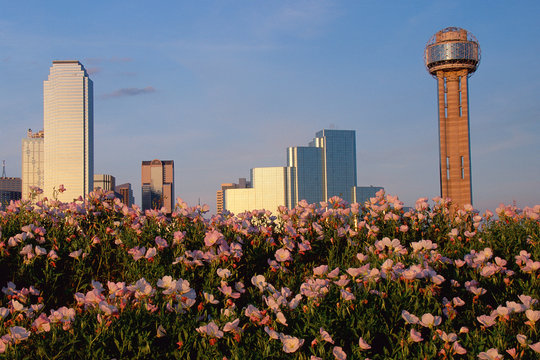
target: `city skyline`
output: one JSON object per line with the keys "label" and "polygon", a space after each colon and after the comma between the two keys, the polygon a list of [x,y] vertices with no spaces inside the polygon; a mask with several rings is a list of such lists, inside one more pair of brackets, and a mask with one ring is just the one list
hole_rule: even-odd
{"label": "city skyline", "polygon": [[[85,65],[95,85],[95,173],[111,173],[121,182],[139,183],[141,159],[174,159],[177,170],[175,194],[194,206],[199,200],[214,207],[216,190],[222,182],[248,176],[247,169],[257,166],[285,166],[279,149],[310,141],[306,135],[322,128],[353,129],[357,132],[358,184],[380,185],[410,206],[417,198],[439,196],[436,87],[423,66],[423,50],[432,33],[451,25],[470,30],[482,45],[482,68],[469,86],[473,195],[475,208],[492,210],[501,202],[529,206],[539,203],[539,142],[538,69],[534,63],[539,51],[535,45],[540,31],[535,16],[540,5],[533,1],[509,5],[497,1],[486,7],[461,1],[453,3],[382,4],[315,1],[309,2],[242,2],[227,6],[216,1],[193,4],[164,3],[151,6],[144,3],[94,5],[83,10],[79,4],[68,7],[30,1],[24,4],[8,3],[0,16],[0,115],[0,160],[6,160],[8,176],[21,177],[20,142],[28,128],[41,130],[43,117],[41,84],[47,75],[47,64],[56,59],[78,59]],[[515,52],[520,54],[521,65],[502,77]],[[140,189],[134,185],[136,202],[140,205]]]}

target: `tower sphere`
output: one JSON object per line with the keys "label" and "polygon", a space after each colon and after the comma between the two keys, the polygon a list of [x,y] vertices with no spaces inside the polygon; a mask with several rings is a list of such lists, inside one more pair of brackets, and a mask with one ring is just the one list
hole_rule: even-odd
{"label": "tower sphere", "polygon": [[448,27],[434,34],[427,43],[424,54],[425,65],[429,73],[435,77],[438,71],[467,69],[469,77],[474,72],[475,72],[479,64],[481,51],[477,39],[467,30],[456,27]]}

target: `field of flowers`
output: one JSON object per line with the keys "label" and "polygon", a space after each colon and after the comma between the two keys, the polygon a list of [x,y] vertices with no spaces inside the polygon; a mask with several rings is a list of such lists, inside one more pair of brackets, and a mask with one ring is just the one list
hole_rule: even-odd
{"label": "field of flowers", "polygon": [[441,199],[418,199],[414,209],[404,210],[399,198],[380,193],[368,203],[347,205],[338,198],[319,204],[300,203],[295,209],[281,209],[276,215],[257,210],[235,216],[225,214],[207,217],[207,206],[190,207],[181,200],[171,217],[159,211],[142,212],[136,207],[128,208],[111,195],[95,191],[86,202],[63,203],[53,200],[30,203],[12,203],[0,216],[0,358],[19,359],[288,359],[538,359],[540,351],[539,333],[540,313],[540,207],[520,209],[502,205],[493,213],[478,214],[469,207],[450,213],[448,203]]}

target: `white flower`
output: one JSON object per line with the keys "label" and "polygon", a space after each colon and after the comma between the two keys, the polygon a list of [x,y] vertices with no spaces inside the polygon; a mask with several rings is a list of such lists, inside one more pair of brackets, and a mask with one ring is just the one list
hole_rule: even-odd
{"label": "white flower", "polygon": [[303,344],[304,343],[304,339],[299,339],[295,337],[288,335],[280,335],[280,339],[283,344],[283,351],[287,353],[293,353],[297,351]]}

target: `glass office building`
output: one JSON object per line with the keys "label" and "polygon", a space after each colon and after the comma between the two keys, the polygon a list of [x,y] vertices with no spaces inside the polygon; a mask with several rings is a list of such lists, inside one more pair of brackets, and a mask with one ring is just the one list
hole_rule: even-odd
{"label": "glass office building", "polygon": [[66,188],[65,192],[56,194],[59,200],[66,201],[72,201],[80,196],[84,197],[93,190],[93,83],[82,64],[75,60],[53,61],[48,78],[44,83],[44,131],[46,135],[44,139],[44,196],[51,198],[55,189],[61,184]]}
{"label": "glass office building", "polygon": [[349,202],[352,197],[352,188],[357,184],[356,153],[356,135],[354,130],[331,130],[325,129],[316,133],[316,137],[309,145],[322,148],[323,199],[327,200],[335,195]]}
{"label": "glass office building", "polygon": [[324,200],[323,195],[323,174],[322,149],[315,147],[289,147],[287,150],[287,165],[295,169],[293,180],[294,185],[291,196],[291,202],[294,206],[301,200],[305,200],[309,203],[316,203]]}
{"label": "glass office building", "polygon": [[261,168],[255,168],[251,170],[251,187],[244,189],[224,189],[224,208],[234,213],[257,209],[263,209],[275,212],[281,204],[292,209],[300,200],[305,200],[309,203],[316,203],[327,200],[335,195],[350,203],[363,202],[373,196],[382,187],[357,187],[356,148],[356,134],[354,130],[331,130],[325,129],[316,133],[316,137],[306,146],[287,148],[287,167]]}

